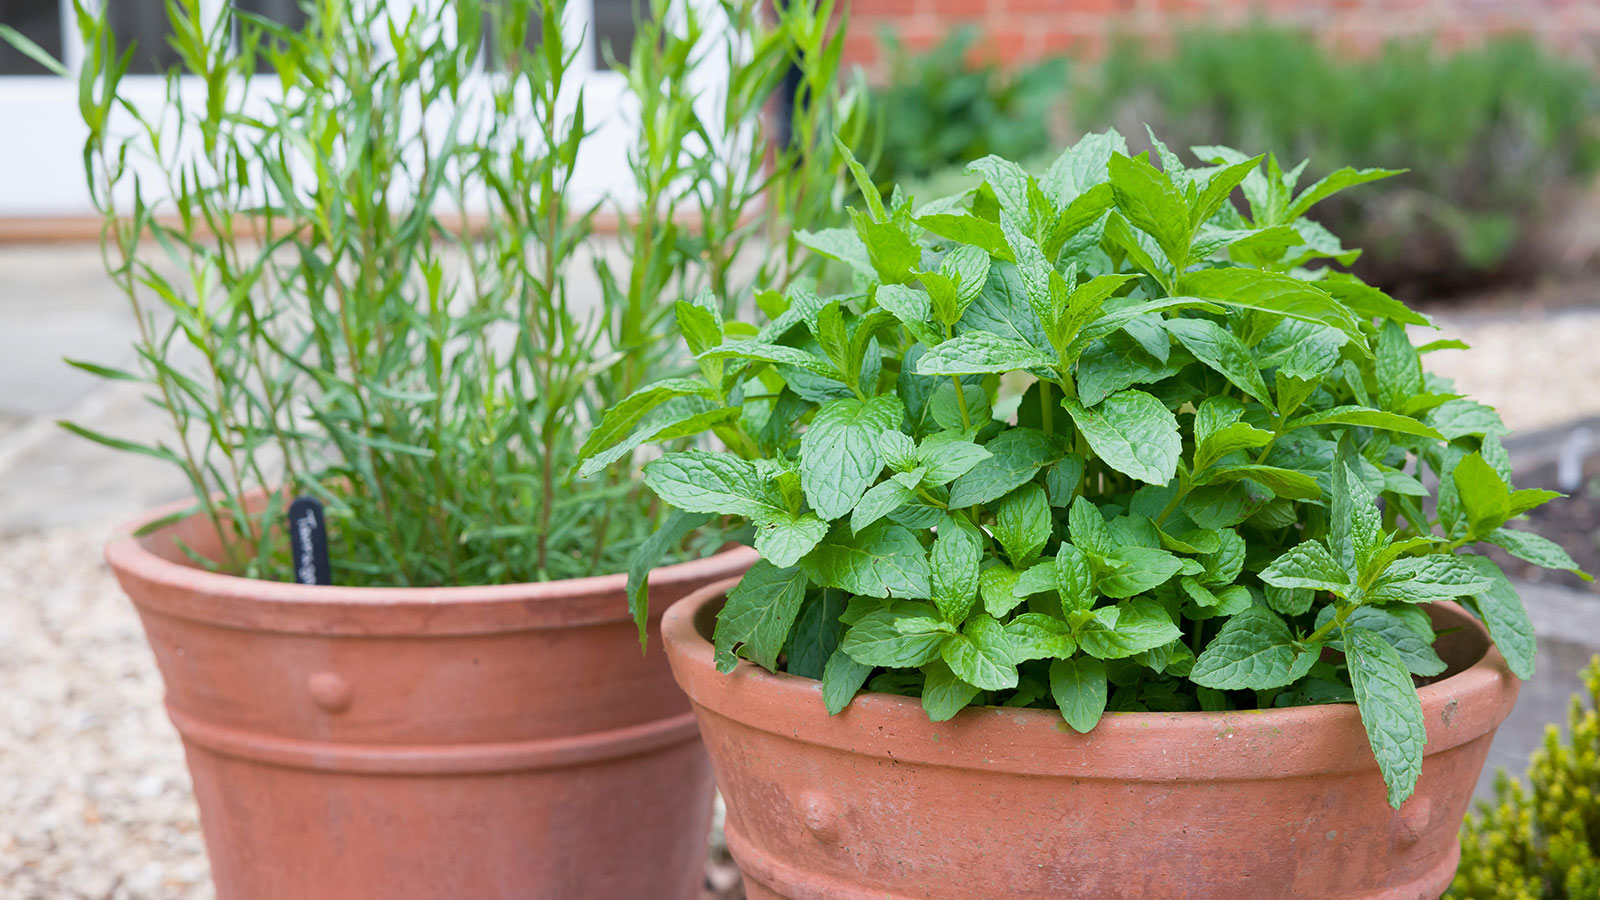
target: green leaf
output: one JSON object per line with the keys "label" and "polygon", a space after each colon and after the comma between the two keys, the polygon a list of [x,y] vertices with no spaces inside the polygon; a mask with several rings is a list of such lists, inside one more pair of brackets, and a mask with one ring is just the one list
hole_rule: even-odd
{"label": "green leaf", "polygon": [[1181,632],[1168,613],[1160,604],[1148,599],[1137,598],[1113,607],[1102,607],[1094,611],[1094,618],[1079,636],[1079,643],[1083,651],[1099,659],[1121,659],[1167,644],[1181,636]]}
{"label": "green leaf", "polygon": [[1262,582],[1281,588],[1301,588],[1316,591],[1329,591],[1344,597],[1351,590],[1350,576],[1321,543],[1314,541],[1306,541],[1280,555],[1260,575]]}
{"label": "green leaf", "polygon": [[1012,257],[1001,226],[996,223],[971,214],[936,214],[915,218],[916,224],[935,234],[958,244],[980,248],[993,256],[1010,262]]}
{"label": "green leaf", "polygon": [[1403,325],[1391,321],[1385,323],[1380,331],[1375,353],[1375,371],[1380,405],[1389,410],[1398,410],[1405,401],[1424,392],[1425,386],[1420,357],[1409,341]]}
{"label": "green leaf", "polygon": [[1115,598],[1127,598],[1146,592],[1164,584],[1183,569],[1184,561],[1163,550],[1134,546],[1120,546],[1113,552],[1122,565],[1098,579],[1097,588],[1104,595]]}
{"label": "green leaf", "polygon": [[629,556],[627,566],[628,577],[625,590],[629,609],[637,627],[642,651],[647,647],[648,597],[648,576],[666,556],[669,550],[710,520],[709,515],[690,513],[675,509],[670,511],[664,523],[634,549]]}
{"label": "green leaf", "polygon": [[877,274],[864,242],[853,228],[831,228],[817,231],[800,230],[795,232],[796,241],[819,255],[845,263],[858,272],[869,277],[876,278]]}
{"label": "green leaf", "polygon": [[1403,611],[1416,613],[1420,616],[1425,635],[1394,612],[1371,606],[1362,606],[1351,611],[1345,621],[1345,626],[1365,629],[1384,638],[1396,651],[1412,674],[1429,678],[1443,673],[1448,667],[1431,646],[1434,635],[1426,615],[1414,607],[1400,607]]}
{"label": "green leaf", "polygon": [[831,716],[842,711],[865,683],[874,666],[857,662],[840,646],[829,658],[825,666],[822,679],[822,691],[825,707]]}
{"label": "green leaf", "polygon": [[1301,650],[1295,643],[1293,634],[1285,623],[1272,611],[1263,607],[1251,607],[1229,619],[1196,660],[1189,676],[1197,684],[1220,690],[1267,690],[1286,686],[1299,679],[1316,659],[1316,649]]}
{"label": "green leaf", "polygon": [[919,341],[930,347],[943,338],[930,324],[933,317],[932,305],[929,294],[906,285],[896,284],[879,284],[875,290],[874,297],[879,306],[894,315],[911,333]]}
{"label": "green leaf", "polygon": [[864,402],[854,398],[843,398],[831,401],[821,406],[801,439],[799,466],[802,486],[807,500],[820,516],[830,521],[849,513],[878,476],[883,464],[876,449],[877,437],[886,431],[897,429],[904,417],[904,410],[898,398],[891,395],[879,395]]}
{"label": "green leaf", "polygon": [[1465,560],[1483,577],[1491,582],[1490,587],[1475,595],[1471,602],[1512,671],[1519,679],[1528,680],[1534,676],[1537,644],[1534,628],[1526,610],[1516,590],[1499,566],[1490,558],[1479,556],[1464,556]]}
{"label": "green leaf", "polygon": [[976,599],[980,580],[981,542],[974,527],[955,517],[948,517],[940,528],[929,553],[930,577],[932,599],[947,622],[959,623],[965,619]]}
{"label": "green leaf", "polygon": [[898,481],[891,479],[875,485],[866,492],[851,513],[850,524],[853,533],[858,533],[909,503],[913,498],[913,491]]}
{"label": "green leaf", "polygon": [[777,660],[797,616],[808,585],[807,579],[799,568],[780,568],[763,559],[757,561],[736,586],[728,592],[726,604],[718,615],[714,638],[717,668],[724,673],[731,672],[738,663],[734,652],[741,649],[744,656],[771,671],[776,671]]}
{"label": "green leaf", "polygon": [[1484,591],[1492,587],[1492,580],[1479,573],[1469,558],[1446,553],[1400,559],[1391,564],[1367,592],[1367,603],[1394,602],[1417,603],[1447,600]]}
{"label": "green leaf", "polygon": [[949,507],[960,508],[988,503],[1003,496],[1032,479],[1039,469],[1059,458],[1060,454],[1049,438],[1036,429],[1015,427],[1001,433],[983,447],[991,456],[981,461],[968,472],[955,480],[950,489]]}
{"label": "green leaf", "polygon": [[1358,406],[1340,406],[1323,411],[1305,414],[1289,421],[1285,427],[1285,431],[1308,427],[1327,425],[1346,425],[1368,427],[1444,441],[1445,436],[1432,427],[1409,417]]}
{"label": "green leaf", "polygon": [[993,565],[983,570],[980,576],[980,594],[986,612],[995,617],[1004,616],[1015,608],[1023,598],[1015,592],[1019,575],[1018,571],[1006,565]]}
{"label": "green leaf", "polygon": [[934,660],[923,667],[925,678],[921,697],[923,708],[931,722],[945,722],[968,705],[982,690],[962,680],[942,661]]}
{"label": "green leaf", "polygon": [[1273,434],[1240,421],[1219,429],[1200,440],[1194,459],[1196,471],[1204,470],[1231,453],[1263,447],[1272,442]]}
{"label": "green leaf", "polygon": [[1116,153],[1109,158],[1110,181],[1118,207],[1131,224],[1151,235],[1159,245],[1174,269],[1180,271],[1187,265],[1192,232],[1188,205],[1168,176],[1147,163]]}
{"label": "green leaf", "polygon": [[1042,370],[1051,371],[1056,363],[1055,359],[1028,344],[984,331],[968,331],[929,350],[917,361],[918,374],[933,376],[1002,373],[1019,370],[1032,371]]}
{"label": "green leaf", "polygon": [[1235,188],[1248,176],[1259,169],[1264,154],[1232,164],[1213,172],[1191,210],[1191,224],[1196,227],[1212,218],[1221,208]]}
{"label": "green leaf", "polygon": [[1059,206],[1065,206],[1082,194],[1106,182],[1109,176],[1108,164],[1113,155],[1127,152],[1128,147],[1122,135],[1113,129],[1098,133],[1087,133],[1055,160],[1040,181],[1040,188]]}
{"label": "green leaf", "polygon": [[1503,435],[1509,432],[1497,413],[1490,407],[1466,399],[1452,399],[1432,409],[1425,417],[1427,423],[1446,439],[1451,440],[1469,436]]}
{"label": "green leaf", "polygon": [[849,628],[841,641],[840,648],[856,661],[865,665],[898,668],[914,668],[922,666],[938,657],[940,647],[947,635],[941,631],[921,631],[908,633],[895,626],[902,615],[890,610],[878,610],[866,615]]}
{"label": "green leaf", "polygon": [[1257,310],[1333,327],[1344,333],[1357,347],[1364,347],[1366,342],[1358,320],[1345,305],[1315,285],[1284,275],[1240,268],[1218,268],[1186,273],[1179,278],[1177,293],[1240,308]]}
{"label": "green leaf", "polygon": [[1069,657],[1075,650],[1076,644],[1072,637],[1072,627],[1064,620],[1041,613],[1024,613],[1006,625],[1005,629],[1010,639],[1013,659],[1019,663],[1037,659]]}
{"label": "green leaf", "polygon": [[823,677],[827,661],[836,650],[845,628],[840,618],[847,606],[847,599],[843,592],[832,590],[815,590],[809,592],[790,632],[784,652],[786,656],[785,671],[802,677],[819,679]]}
{"label": "green leaf", "polygon": [[1006,690],[1017,686],[1018,678],[1010,647],[1010,638],[997,620],[985,614],[979,614],[968,623],[961,633],[947,637],[940,649],[941,656],[955,674],[967,682],[985,690]]}
{"label": "green leaf", "polygon": [[1023,567],[1031,563],[1050,537],[1054,520],[1044,489],[1035,483],[1028,483],[1004,497],[996,508],[994,525],[991,531],[995,539],[1004,549],[1013,566]]}
{"label": "green leaf", "polygon": [[1092,730],[1103,715],[1107,700],[1107,677],[1104,663],[1094,658],[1080,656],[1070,659],[1052,661],[1050,668],[1050,682],[1052,696],[1068,725],[1081,734]]}
{"label": "green leaf", "polygon": [[944,438],[934,435],[925,440],[918,450],[918,462],[927,469],[923,479],[927,484],[943,485],[962,477],[992,456],[991,451],[970,441],[956,438]]}
{"label": "green leaf", "polygon": [[1118,472],[1151,484],[1164,485],[1173,479],[1183,449],[1176,419],[1161,401],[1143,391],[1127,390],[1110,396],[1094,409],[1087,408],[1075,399],[1067,398],[1062,402],[1097,457]]}
{"label": "green leaf", "polygon": [[880,520],[858,534],[846,537],[837,529],[814,548],[800,564],[816,584],[870,597],[930,598],[930,574],[927,554],[913,532],[903,526]]}
{"label": "green leaf", "polygon": [[1343,167],[1329,174],[1312,185],[1295,198],[1286,211],[1284,221],[1291,222],[1303,215],[1315,204],[1338,192],[1359,185],[1401,174],[1408,170],[1395,170],[1372,168],[1359,170],[1349,167]]}
{"label": "green leaf", "polygon": [[645,485],[666,503],[688,512],[743,516],[761,522],[787,517],[791,513],[770,492],[753,463],[729,454],[690,450],[671,453],[646,465],[643,471]]}
{"label": "green leaf", "polygon": [[1412,794],[1421,771],[1427,734],[1420,701],[1409,671],[1396,650],[1379,635],[1362,628],[1347,628],[1344,632],[1345,651],[1357,704],[1374,754],[1387,786],[1389,804],[1396,809]]}
{"label": "green leaf", "polygon": [[698,354],[697,359],[714,359],[739,358],[797,367],[836,381],[845,381],[845,375],[830,362],[815,354],[793,347],[750,340],[728,342]]}
{"label": "green leaf", "polygon": [[773,565],[782,568],[794,566],[821,541],[828,531],[828,524],[810,512],[797,516],[791,516],[771,520],[757,528],[755,538],[755,547],[762,557]]}
{"label": "green leaf", "polygon": [[579,476],[591,477],[626,456],[645,443],[670,440],[699,434],[738,420],[741,410],[737,407],[715,407],[679,416],[666,417],[630,434],[622,441],[595,453],[579,467]]}
{"label": "green leaf", "polygon": [[1585,580],[1592,580],[1591,576],[1579,569],[1578,565],[1564,549],[1554,542],[1535,533],[1505,528],[1495,528],[1486,540],[1520,559],[1545,568],[1564,570],[1575,572]]}
{"label": "green leaf", "polygon": [[76,78],[73,73],[35,42],[9,25],[0,24],[0,40],[8,43],[33,61],[59,77],[70,79]]}
{"label": "green leaf", "polygon": [[1477,451],[1462,458],[1450,475],[1454,483],[1461,508],[1467,518],[1470,537],[1485,538],[1511,517],[1510,488],[1500,476]]}
{"label": "green leaf", "polygon": [[1165,320],[1163,325],[1195,358],[1224,376],[1229,382],[1267,406],[1273,406],[1273,399],[1259,369],[1249,351],[1239,339],[1216,323],[1203,319],[1178,318]]}
{"label": "green leaf", "polygon": [[992,154],[967,164],[964,170],[966,175],[979,174],[993,191],[1003,211],[1024,221],[1029,218],[1028,186],[1029,176],[1018,164]]}
{"label": "green leaf", "polygon": [[1302,472],[1265,465],[1242,464],[1213,468],[1196,483],[1211,484],[1248,479],[1266,487],[1279,497],[1292,500],[1316,500],[1322,496],[1321,489],[1314,478]]}

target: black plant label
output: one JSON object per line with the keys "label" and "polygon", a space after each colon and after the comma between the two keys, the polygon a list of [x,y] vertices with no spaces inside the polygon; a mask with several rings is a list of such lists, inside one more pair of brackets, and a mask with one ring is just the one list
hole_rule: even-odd
{"label": "black plant label", "polygon": [[298,497],[291,503],[288,514],[295,580],[300,584],[332,585],[327,533],[323,506],[320,501],[310,497]]}

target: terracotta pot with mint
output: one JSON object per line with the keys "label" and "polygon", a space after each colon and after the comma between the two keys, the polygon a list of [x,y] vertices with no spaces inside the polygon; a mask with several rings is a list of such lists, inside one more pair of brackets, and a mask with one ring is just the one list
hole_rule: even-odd
{"label": "terracotta pot with mint", "polygon": [[1534,636],[1522,604],[1486,547],[1556,568],[1575,568],[1562,549],[1515,524],[1551,493],[1512,489],[1499,416],[1424,370],[1428,353],[1463,351],[1457,342],[1428,339],[1429,320],[1340,269],[1357,254],[1307,216],[1329,194],[1398,173],[1345,168],[1307,186],[1274,159],[1216,146],[1133,154],[1118,133],[1090,134],[1037,175],[993,156],[971,164],[980,186],[931,203],[869,191],[851,227],[804,234],[808,247],[852,270],[852,289],[832,296],[791,289],[765,326],[686,331],[708,389],[741,416],[723,451],[670,451],[644,468],[647,486],[686,513],[739,515],[754,526],[760,559],[747,574],[679,601],[662,624],[669,660],[693,703],[728,807],[727,840],[753,898],[864,900],[1295,898],[1299,900],[1423,900],[1443,892],[1459,859],[1457,833],[1492,737],[1533,666]]}
{"label": "terracotta pot with mint", "polygon": [[[225,900],[345,898],[698,898],[712,807],[712,776],[687,700],[673,683],[656,635],[662,608],[700,587],[745,572],[756,554],[737,545],[742,524],[663,506],[639,482],[638,446],[596,426],[603,408],[680,449],[700,430],[729,428],[737,412],[679,376],[695,366],[668,335],[675,317],[694,323],[722,309],[678,300],[712,292],[730,306],[753,296],[750,284],[786,284],[815,266],[788,232],[836,209],[845,184],[832,133],[851,128],[851,97],[836,95],[831,9],[807,1],[771,21],[757,4],[653,0],[617,73],[618,101],[585,105],[571,3],[430,0],[412,12],[366,2],[309,4],[306,26],[293,30],[241,12],[168,4],[176,66],[165,104],[142,109],[122,87],[130,53],[99,14],[80,15],[87,178],[104,220],[106,267],[137,316],[136,361],[125,369],[73,362],[101,376],[142,384],[170,430],[147,444],[68,425],[91,439],[176,465],[194,486],[191,499],[148,515],[110,543],[106,556],[139,612],[167,687],[167,707],[186,749],[218,895]],[[768,145],[765,111],[789,64],[799,67],[816,101],[796,108],[784,146]],[[596,216],[618,221],[615,237],[594,234]],[[745,265],[747,240],[762,236],[761,259]]]}

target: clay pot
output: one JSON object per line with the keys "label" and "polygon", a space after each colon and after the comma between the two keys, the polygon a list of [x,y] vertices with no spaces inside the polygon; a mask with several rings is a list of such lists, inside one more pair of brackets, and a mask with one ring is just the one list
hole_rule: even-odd
{"label": "clay pot", "polygon": [[[139,538],[121,536],[107,545],[106,558],[136,606],[167,688],[166,706],[184,744],[219,900],[498,900],[607,900],[699,897],[713,794],[712,776],[686,699],[671,682],[653,620],[650,650],[643,656],[624,596],[625,575],[507,586],[399,589],[322,587],[259,581],[210,573],[187,563],[176,541],[215,555],[217,535],[197,516]],[[708,583],[738,575],[755,560],[754,552],[743,548],[657,570],[650,578],[655,611]]]}
{"label": "clay pot", "polygon": [[1452,603],[1431,606],[1437,625],[1456,627],[1437,646],[1450,666],[1448,676],[1421,691],[1428,730],[1427,755],[1416,794],[1398,812],[1391,809],[1354,704],[1229,713],[1111,713],[1088,735],[1070,732],[1056,711],[975,707],[944,723],[930,723],[916,698],[862,693],[838,717],[825,714],[819,682],[743,664],[730,676],[716,673],[709,636],[729,583],[702,589],[667,611],[662,630],[675,676],[693,702],[727,807],[726,836],[751,900],[1220,900],[1436,900],[1449,883],[1459,860],[1458,830],[1495,729],[1511,710],[1519,685],[1477,621]]}

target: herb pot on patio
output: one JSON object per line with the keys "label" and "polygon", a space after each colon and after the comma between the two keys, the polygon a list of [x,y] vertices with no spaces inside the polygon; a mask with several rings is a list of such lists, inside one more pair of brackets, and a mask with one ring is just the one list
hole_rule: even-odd
{"label": "herb pot on patio", "polygon": [[[670,678],[659,645],[642,655],[620,575],[490,587],[388,589],[306,586],[212,574],[189,563],[178,542],[204,555],[219,551],[215,533],[196,515],[141,537],[122,536],[109,543],[106,557],[138,610],[167,688],[167,710],[183,739],[218,894],[224,900],[387,898],[544,898],[554,900],[698,897],[711,812],[711,775],[687,703]],[[649,583],[658,622],[666,603],[748,568],[754,553],[740,549],[655,570]]]}
{"label": "herb pot on patio", "polygon": [[931,722],[916,698],[864,692],[835,717],[823,709],[821,682],[741,663],[730,676],[718,673],[709,637],[730,582],[701,590],[668,610],[661,627],[674,674],[692,700],[728,809],[726,837],[752,900],[964,900],[971,898],[1049,898],[1053,900],[1435,900],[1450,882],[1460,855],[1457,833],[1496,728],[1513,707],[1519,685],[1477,621],[1455,604],[1432,605],[1435,628],[1448,629],[1436,647],[1450,669],[1420,691],[1429,738],[1416,793],[1397,810],[1390,808],[1355,705],[1343,704],[1245,712],[1111,713],[1087,734],[1075,734],[1053,710],[974,707],[943,723]]}

